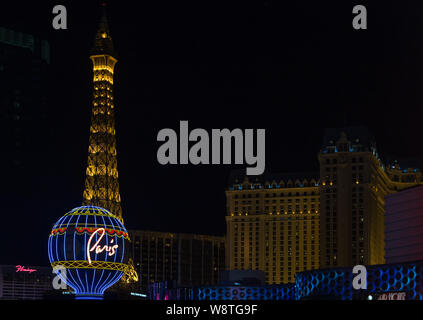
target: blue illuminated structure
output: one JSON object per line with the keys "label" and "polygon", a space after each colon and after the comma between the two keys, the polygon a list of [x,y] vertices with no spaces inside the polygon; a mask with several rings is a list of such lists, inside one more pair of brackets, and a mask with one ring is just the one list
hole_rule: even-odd
{"label": "blue illuminated structure", "polygon": [[205,287],[200,287],[193,291],[197,300],[295,300],[295,288],[294,284],[289,284],[287,285],[252,286],[227,286]]}
{"label": "blue illuminated structure", "polygon": [[353,279],[352,268],[336,268],[315,270],[300,272],[295,275],[295,283],[275,285],[253,286],[203,286],[191,288],[183,288],[190,291],[189,295],[181,296],[173,293],[179,291],[163,289],[150,296],[150,299],[162,299],[166,297],[177,300],[181,299],[196,300],[316,300],[359,300],[368,299],[369,295],[380,294],[392,292],[405,292],[407,300],[423,300],[423,261],[367,266],[367,290],[354,290],[352,286]]}
{"label": "blue illuminated structure", "polygon": [[[423,300],[423,261],[403,263],[367,266],[367,293],[407,292],[407,300]],[[303,272],[296,274],[296,300],[307,299],[312,299],[316,297],[329,297],[341,300],[353,300],[360,290],[354,290],[352,287],[352,278],[353,280],[352,268],[339,268],[332,269],[309,271]]]}
{"label": "blue illuminated structure", "polygon": [[48,254],[50,262],[53,268],[63,267],[67,273],[58,272],[59,277],[74,289],[76,299],[103,299],[104,291],[117,282],[127,270],[128,266],[125,261],[125,249],[129,240],[127,231],[121,222],[112,213],[105,209],[93,206],[82,206],[72,210],[59,219],[51,231],[48,242]]}

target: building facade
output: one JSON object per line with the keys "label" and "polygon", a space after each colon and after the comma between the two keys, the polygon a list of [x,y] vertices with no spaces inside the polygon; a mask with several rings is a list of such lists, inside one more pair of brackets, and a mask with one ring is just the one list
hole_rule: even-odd
{"label": "building facade", "polygon": [[416,186],[418,187],[409,188],[394,194],[388,195],[386,199],[385,244],[385,258],[387,263],[397,263],[411,261],[423,260],[423,186]]}
{"label": "building facade", "polygon": [[0,265],[0,300],[39,300],[43,299],[46,293],[53,290],[52,283],[53,278],[52,269],[49,267],[32,267],[17,265]]}
{"label": "building facade", "polygon": [[134,230],[129,231],[132,242],[132,253],[135,269],[139,275],[139,289],[145,293],[149,285],[156,282],[168,281],[170,282],[174,281],[179,286],[195,286],[205,284],[216,284],[219,280],[219,272],[225,268],[225,238],[207,235],[185,234],[180,234],[150,231]]}
{"label": "building facade", "polygon": [[324,137],[323,146],[318,156],[320,165],[320,179],[321,183],[319,187],[320,199],[320,268],[337,267],[347,267],[360,264],[368,265],[381,264],[385,263],[384,253],[385,196],[422,182],[421,172],[415,168],[402,168],[396,163],[385,166],[378,155],[374,139],[367,129],[358,127],[336,129],[327,129]]}
{"label": "building facade", "polygon": [[250,179],[244,176],[234,173],[230,179],[230,186],[226,192],[227,206],[227,214],[226,218],[227,228],[227,269],[238,270],[261,270],[265,272],[267,284],[275,284],[295,282],[294,274],[304,270],[310,270],[319,268],[319,178],[312,174],[276,175],[266,175]]}
{"label": "building facade", "polygon": [[372,265],[385,263],[385,196],[422,183],[423,177],[420,170],[409,165],[402,166],[395,160],[388,165],[384,165],[377,152],[374,139],[367,129],[359,127],[327,129],[324,136],[322,148],[318,155],[320,170],[319,174],[292,174],[284,175],[266,174],[259,177],[250,177],[234,172],[230,178],[229,187],[226,191],[227,209],[227,269],[260,270],[266,272],[266,283],[277,284],[294,282],[294,275],[298,272],[322,268],[337,267],[348,267],[360,264]]}

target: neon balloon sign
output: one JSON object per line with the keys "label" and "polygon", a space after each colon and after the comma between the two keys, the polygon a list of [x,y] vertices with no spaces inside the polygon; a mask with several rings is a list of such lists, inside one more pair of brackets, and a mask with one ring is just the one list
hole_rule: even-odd
{"label": "neon balloon sign", "polygon": [[62,267],[66,269],[66,279],[58,275],[66,284],[75,290],[75,299],[103,299],[104,291],[119,281],[124,274],[130,276],[130,271],[125,258],[125,246],[130,240],[128,232],[120,220],[109,211],[103,208],[94,206],[81,206],[71,210],[61,217],[53,227],[48,240],[48,255],[52,267]]}
{"label": "neon balloon sign", "polygon": [[[97,254],[101,253],[104,251],[108,252],[108,256],[113,256],[116,252],[116,250],[119,246],[116,244],[109,246],[108,245],[100,246],[100,242],[104,236],[106,232],[105,228],[99,228],[93,232],[90,237],[87,243],[87,249],[86,249],[88,261],[90,265],[92,261],[91,258],[91,252],[94,251],[96,255]],[[101,234],[100,235],[100,236],[94,244],[92,247],[91,244],[92,240],[97,233]],[[114,240],[112,238],[109,244],[113,244]]]}

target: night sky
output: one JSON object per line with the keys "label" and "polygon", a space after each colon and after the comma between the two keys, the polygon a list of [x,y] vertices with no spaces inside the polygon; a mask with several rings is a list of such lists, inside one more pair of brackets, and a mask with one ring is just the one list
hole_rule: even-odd
{"label": "night sky", "polygon": [[[115,77],[116,127],[121,197],[126,228],[133,229],[224,235],[226,206],[224,193],[231,169],[244,169],[246,166],[178,165],[161,166],[155,158],[160,143],[156,141],[157,132],[164,127],[178,131],[180,120],[188,120],[191,128],[243,128],[266,128],[266,170],[276,172],[318,171],[317,155],[323,138],[324,128],[357,125],[366,125],[375,136],[382,157],[388,155],[423,158],[420,146],[423,100],[423,4],[416,1],[281,1],[203,1],[108,1],[109,26],[118,56]],[[48,126],[49,134],[39,141],[42,150],[25,164],[29,174],[19,178],[20,189],[6,187],[17,178],[9,168],[2,168],[0,264],[48,265],[47,241],[52,225],[67,211],[81,204],[88,150],[92,76],[89,56],[100,12],[100,1],[60,1],[68,10],[68,30],[54,30],[51,24],[53,3],[34,1],[16,1],[11,4],[1,3],[0,26],[36,35],[49,41],[51,50]],[[352,7],[362,3],[368,8],[368,30],[353,30],[352,25]]]}

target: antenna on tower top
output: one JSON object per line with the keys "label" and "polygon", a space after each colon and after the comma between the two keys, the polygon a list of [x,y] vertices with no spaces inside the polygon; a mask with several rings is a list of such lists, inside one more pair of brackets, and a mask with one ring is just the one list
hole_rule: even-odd
{"label": "antenna on tower top", "polygon": [[107,4],[104,0],[101,4],[101,12],[100,17],[98,21],[98,25],[94,43],[94,45],[91,51],[92,54],[108,54],[115,57],[116,53],[114,51],[113,44],[109,29],[106,8]]}

